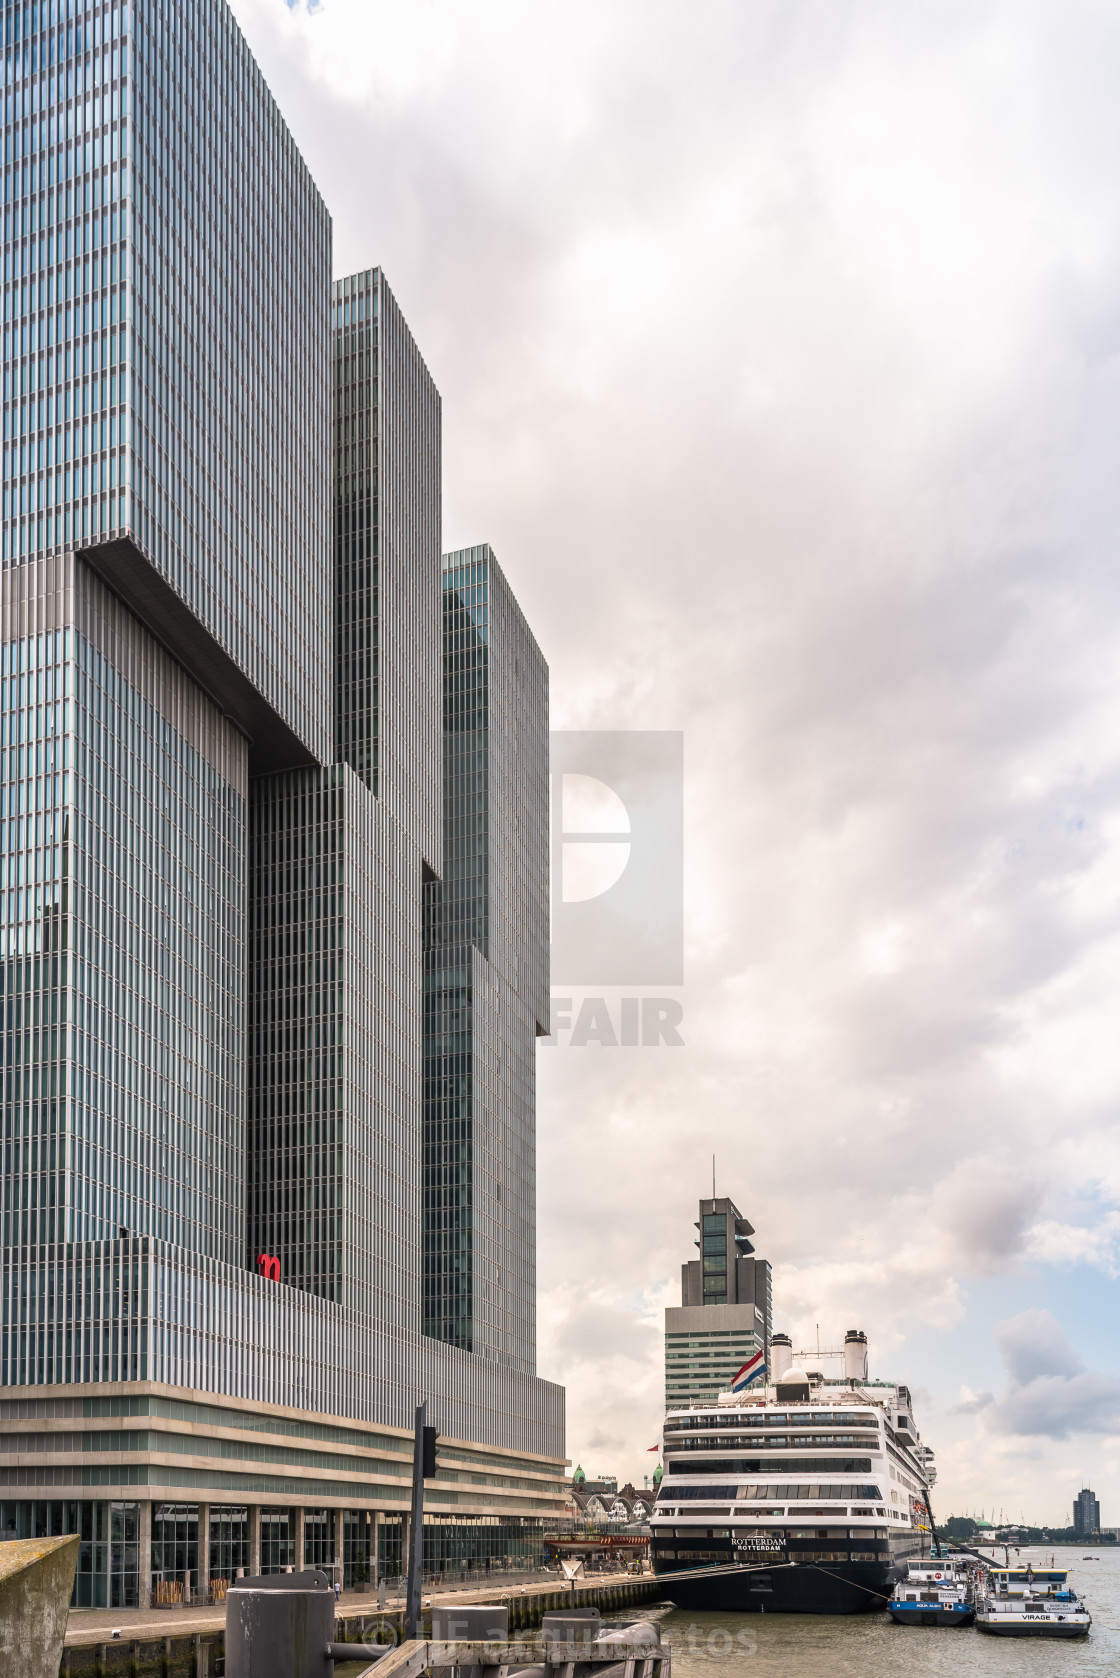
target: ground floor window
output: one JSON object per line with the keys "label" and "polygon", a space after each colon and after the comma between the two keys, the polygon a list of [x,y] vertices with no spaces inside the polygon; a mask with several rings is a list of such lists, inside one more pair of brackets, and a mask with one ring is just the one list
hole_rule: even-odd
{"label": "ground floor window", "polygon": [[296,1566],[294,1512],[289,1509],[261,1508],[260,1519],[261,1574],[282,1572]]}
{"label": "ground floor window", "polygon": [[334,1552],[333,1537],[334,1510],[315,1509],[305,1511],[305,1529],[303,1567],[310,1569],[320,1569],[332,1576]]}
{"label": "ground floor window", "polygon": [[210,1541],[209,1578],[211,1592],[221,1599],[237,1576],[249,1573],[250,1558],[248,1508],[244,1506],[211,1506],[209,1534]]}
{"label": "ground floor window", "polygon": [[151,1555],[152,1579],[152,1600],[154,1605],[171,1605],[186,1600],[198,1590],[198,1505],[154,1503],[152,1509]]}
{"label": "ground floor window", "polygon": [[383,1515],[379,1524],[378,1552],[379,1578],[393,1579],[402,1576],[406,1562],[404,1554],[404,1523],[403,1518]]}
{"label": "ground floor window", "polygon": [[371,1512],[363,1510],[344,1510],[343,1515],[343,1586],[348,1589],[367,1584],[370,1580],[371,1549],[373,1528]]}
{"label": "ground floor window", "polygon": [[543,1533],[541,1520],[494,1517],[452,1517],[425,1515],[423,1566],[425,1573],[465,1571],[501,1571],[537,1568],[543,1565]]}
{"label": "ground floor window", "polygon": [[109,1505],[110,1517],[110,1548],[109,1607],[139,1607],[139,1504],[132,1502],[113,1502]]}

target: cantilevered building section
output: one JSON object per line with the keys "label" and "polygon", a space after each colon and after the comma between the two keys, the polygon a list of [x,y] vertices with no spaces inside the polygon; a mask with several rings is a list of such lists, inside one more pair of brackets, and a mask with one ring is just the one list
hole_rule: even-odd
{"label": "cantilevered building section", "polygon": [[699,1257],[682,1264],[682,1305],[665,1311],[666,1409],[711,1402],[730,1387],[733,1375],[760,1349],[769,1354],[771,1326],[771,1286],[769,1262],[754,1256],[753,1227],[729,1198],[700,1201],[696,1245],[700,1250]]}
{"label": "cantilevered building section", "polygon": [[[564,1394],[533,1376],[532,1078],[520,1021],[543,1021],[548,936],[542,898],[518,896],[519,861],[490,907],[492,953],[480,952],[482,1215],[487,1284],[475,1339],[449,1345],[424,1332],[424,889],[444,872],[440,397],[379,270],[331,282],[331,219],[224,0],[78,0],[66,10],[19,6],[5,16],[4,499],[0,524],[0,1036],[4,1177],[0,1259],[0,1434],[20,1433],[19,1458],[0,1456],[0,1537],[77,1529],[86,1540],[75,1600],[90,1604],[147,1603],[154,1574],[186,1569],[190,1583],[342,1559],[346,1582],[400,1568],[412,1408],[424,1396],[448,1445],[429,1502],[425,1565],[539,1555],[541,1516],[561,1506]],[[543,733],[538,749],[492,770],[507,847],[543,831]],[[494,711],[543,718],[542,671],[513,635]]]}
{"label": "cantilevered building section", "polygon": [[535,1369],[535,1054],[548,1019],[547,666],[490,548],[481,545],[444,557],[444,878],[425,887],[424,1316],[426,1333],[521,1370]]}
{"label": "cantilevered building section", "polygon": [[4,217],[6,358],[11,375],[1,545],[4,565],[66,549],[82,552],[143,623],[194,673],[251,744],[254,769],[331,759],[329,374],[331,223],[326,207],[224,0],[141,0],[113,6],[78,0],[58,22],[59,8],[18,8],[7,13],[6,155],[15,163]]}

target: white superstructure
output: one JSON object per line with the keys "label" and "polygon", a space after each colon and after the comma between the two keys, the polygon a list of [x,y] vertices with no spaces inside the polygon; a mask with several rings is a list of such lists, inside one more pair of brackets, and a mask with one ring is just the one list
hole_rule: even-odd
{"label": "white superstructure", "polygon": [[[907,1386],[867,1378],[866,1337],[851,1330],[844,1348],[796,1352],[778,1335],[770,1385],[721,1394],[716,1404],[669,1412],[664,1427],[664,1476],[652,1518],[655,1553],[680,1565],[714,1559],[730,1537],[733,1552],[787,1552],[787,1560],[864,1562],[889,1558],[892,1564],[929,1554],[931,1527],[928,1497],[933,1453],[920,1442]],[[666,1541],[674,1536],[673,1556]]]}

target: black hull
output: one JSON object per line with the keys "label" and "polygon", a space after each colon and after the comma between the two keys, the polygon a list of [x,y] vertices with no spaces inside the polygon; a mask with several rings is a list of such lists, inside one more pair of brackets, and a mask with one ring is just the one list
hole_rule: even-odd
{"label": "black hull", "polygon": [[659,1560],[655,1541],[652,1567],[666,1598],[680,1608],[698,1612],[785,1613],[840,1615],[884,1612],[900,1577],[905,1575],[907,1562],[929,1554],[928,1539],[912,1533],[882,1544],[882,1554],[860,1561],[823,1558],[818,1564],[804,1559],[806,1540],[797,1540],[801,1555],[793,1564],[786,1561],[785,1545],[765,1555],[728,1554],[728,1559],[743,1563],[742,1572],[713,1572],[712,1577]]}
{"label": "black hull", "polygon": [[842,1615],[883,1611],[891,1594],[893,1570],[887,1561],[867,1563],[833,1563],[819,1569],[811,1565],[773,1566],[769,1571],[769,1585],[759,1585],[756,1575],[748,1572],[706,1578],[674,1578],[671,1573],[659,1576],[665,1597],[679,1608],[698,1612],[791,1613]]}

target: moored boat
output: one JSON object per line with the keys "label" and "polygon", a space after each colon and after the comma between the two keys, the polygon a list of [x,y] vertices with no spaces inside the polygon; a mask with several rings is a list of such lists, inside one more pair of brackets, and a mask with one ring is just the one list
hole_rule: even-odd
{"label": "moored boat", "polygon": [[972,1575],[969,1569],[949,1560],[933,1558],[916,1563],[908,1563],[906,1578],[900,1582],[887,1606],[891,1618],[900,1624],[908,1625],[961,1627],[971,1625],[976,1617]]}
{"label": "moored boat", "polygon": [[1087,1635],[1092,1623],[1088,1608],[1068,1583],[1068,1570],[1042,1567],[1037,1569],[1028,1564],[1022,1567],[986,1568],[976,1607],[976,1626],[980,1632],[1005,1637],[1034,1637],[1066,1639]]}

